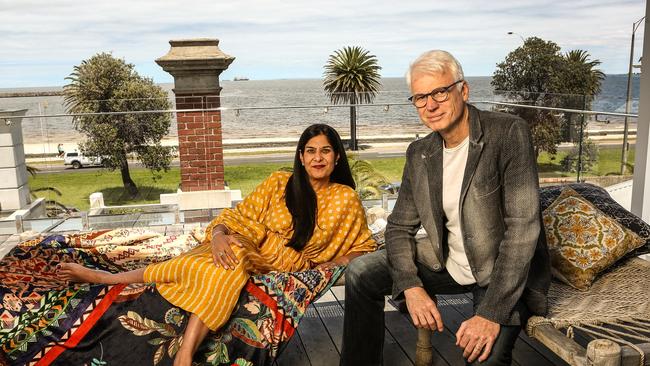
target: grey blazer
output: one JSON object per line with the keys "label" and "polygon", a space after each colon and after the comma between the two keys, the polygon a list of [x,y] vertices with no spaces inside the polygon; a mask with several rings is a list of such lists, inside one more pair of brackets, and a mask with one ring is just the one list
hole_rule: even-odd
{"label": "grey blazer", "polygon": [[[514,307],[522,296],[528,308],[533,314],[544,315],[548,309],[546,295],[550,282],[550,266],[540,218],[536,161],[527,122],[513,115],[479,110],[468,104],[470,129],[468,156],[461,191],[459,215],[464,244],[472,272],[479,286],[485,289],[483,299],[477,299],[476,314],[504,325],[520,325],[520,314]],[[408,147],[402,181],[397,201],[388,221],[386,232],[386,246],[393,283],[393,297],[399,297],[408,287],[423,286],[417,272],[416,261],[434,271],[443,271],[448,253],[444,213],[442,206],[442,168],[443,140],[436,131],[415,142]],[[416,233],[422,226],[426,232],[426,237],[416,239]]]}

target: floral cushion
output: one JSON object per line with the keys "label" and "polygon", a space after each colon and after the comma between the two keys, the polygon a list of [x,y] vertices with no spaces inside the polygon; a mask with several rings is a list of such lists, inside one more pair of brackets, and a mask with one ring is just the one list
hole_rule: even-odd
{"label": "floral cushion", "polygon": [[629,252],[643,245],[645,241],[638,235],[605,214],[570,187],[565,187],[557,199],[543,211],[543,221],[550,254],[553,275],[563,282],[580,290],[587,290],[600,272],[605,270]]}
{"label": "floral cushion", "polygon": [[[620,224],[634,232],[646,241],[643,245],[628,254],[627,257],[635,257],[643,254],[650,253],[650,226],[637,216],[627,210],[614,200],[604,188],[586,183],[573,183],[566,186],[573,189],[585,199],[591,203],[606,215],[615,220]],[[552,204],[560,194],[565,186],[559,185],[540,187],[540,209],[544,210]]]}

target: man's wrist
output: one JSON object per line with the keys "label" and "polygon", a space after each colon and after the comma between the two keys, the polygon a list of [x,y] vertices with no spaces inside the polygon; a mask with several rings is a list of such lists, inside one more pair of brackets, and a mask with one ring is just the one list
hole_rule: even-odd
{"label": "man's wrist", "polygon": [[415,293],[421,291],[419,290],[424,290],[423,287],[419,286],[416,286],[408,288],[403,291],[404,295]]}

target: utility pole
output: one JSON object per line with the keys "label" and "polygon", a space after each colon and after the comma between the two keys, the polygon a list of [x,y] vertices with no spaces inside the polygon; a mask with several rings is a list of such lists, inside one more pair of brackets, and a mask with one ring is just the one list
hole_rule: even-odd
{"label": "utility pole", "polygon": [[[632,95],[632,85],[634,52],[635,34],[636,31],[645,18],[645,16],[633,23],[633,27],[631,39],[631,43],[629,64],[626,96],[625,113],[629,114],[631,109]],[[624,132],[621,162],[621,170],[620,168],[621,175],[625,175],[627,162],[629,146],[628,139],[628,119],[627,115],[624,119]]]}

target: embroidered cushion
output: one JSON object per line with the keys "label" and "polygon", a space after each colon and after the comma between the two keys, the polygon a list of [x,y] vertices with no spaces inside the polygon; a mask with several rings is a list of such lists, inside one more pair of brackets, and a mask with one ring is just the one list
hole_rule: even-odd
{"label": "embroidered cushion", "polygon": [[[650,253],[650,226],[637,216],[627,210],[614,200],[605,189],[588,183],[574,183],[568,185],[585,199],[590,202],[606,215],[615,220],[620,224],[629,229],[641,237],[646,242],[642,246],[629,253],[626,257],[635,257],[643,254]],[[540,187],[540,209],[543,211],[555,201],[565,186],[554,185],[556,186]]]}
{"label": "embroidered cushion", "polygon": [[570,187],[565,187],[555,201],[543,211],[543,222],[550,254],[553,275],[563,282],[580,290],[587,290],[598,275],[628,253],[645,243],[641,237],[605,214]]}

